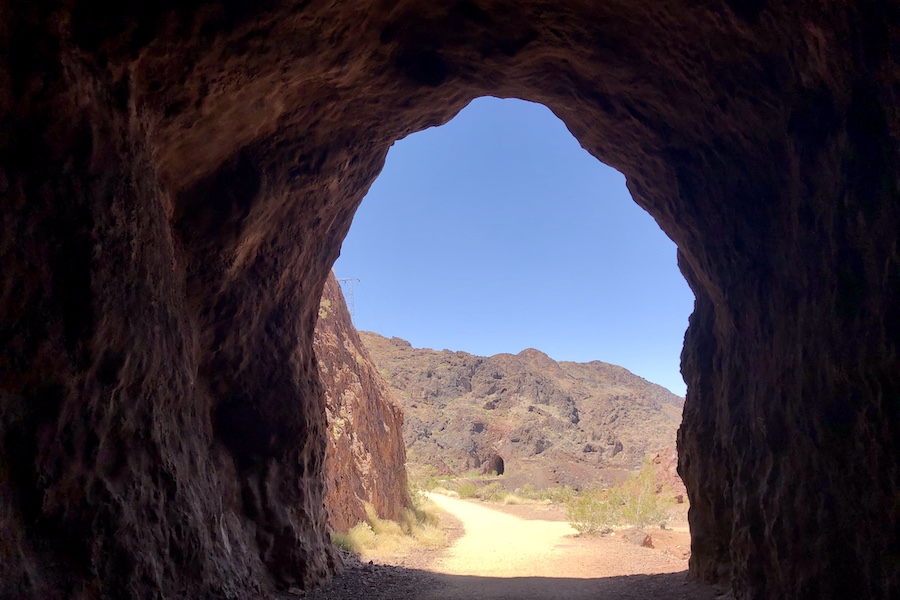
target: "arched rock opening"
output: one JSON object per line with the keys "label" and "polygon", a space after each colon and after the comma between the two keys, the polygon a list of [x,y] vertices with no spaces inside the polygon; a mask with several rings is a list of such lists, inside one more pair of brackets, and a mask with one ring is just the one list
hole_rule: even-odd
{"label": "arched rock opening", "polygon": [[277,2],[100,6],[78,0],[61,7],[0,1],[0,195],[2,287],[0,294],[0,540],[0,579],[4,596],[100,596],[243,596],[277,587],[319,584],[333,572],[322,503],[324,409],[311,344],[321,288],[363,193],[377,174],[392,140],[447,120],[475,96],[490,94],[539,101],[554,110],[588,151],[626,175],[633,196],[679,246],[679,263],[697,298],[681,358],[689,390],[679,442],[680,468],[691,500],[692,576],[731,581],[738,598],[890,598],[900,595],[898,480],[900,292],[897,88],[897,10],[892,3],[654,2],[617,3],[476,1],[372,3]]}
{"label": "arched rock opening", "polygon": [[486,463],[484,469],[485,472],[489,474],[503,475],[505,470],[505,464],[503,459],[500,455],[494,454]]}

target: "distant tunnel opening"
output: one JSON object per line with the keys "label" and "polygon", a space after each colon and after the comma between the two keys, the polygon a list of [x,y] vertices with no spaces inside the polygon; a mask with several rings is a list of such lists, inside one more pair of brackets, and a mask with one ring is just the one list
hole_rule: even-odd
{"label": "distant tunnel opening", "polygon": [[498,455],[494,455],[488,462],[486,468],[486,473],[496,473],[496,475],[503,475],[505,471],[505,463],[502,457]]}

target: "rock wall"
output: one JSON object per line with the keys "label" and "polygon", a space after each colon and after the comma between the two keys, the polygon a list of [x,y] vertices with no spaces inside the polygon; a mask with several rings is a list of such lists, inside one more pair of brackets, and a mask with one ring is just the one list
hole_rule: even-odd
{"label": "rock wall", "polygon": [[493,0],[366,2],[299,1],[111,3],[81,0],[60,4],[0,0],[0,526],[0,583],[3,597],[250,597],[277,588],[325,582],[336,565],[329,551],[324,505],[325,408],[311,345],[320,293],[356,207],[396,138],[447,121],[473,97],[488,94],[540,101],[557,113],[588,152],[624,173],[632,194],[679,246],[679,263],[697,298],[682,359],[688,392],[679,443],[680,467],[691,500],[692,576],[730,580],[737,598],[891,598],[900,596],[900,253],[896,247],[900,212],[898,7],[895,2],[635,1],[597,3]]}
{"label": "rock wall", "polygon": [[393,400],[391,392],[372,361],[353,324],[338,282],[332,273],[327,279],[323,293],[314,338],[314,348],[326,400],[327,428],[327,446],[324,470],[326,487],[325,502],[329,522],[335,530],[344,532],[366,518],[365,503],[371,504],[380,517],[399,520],[403,508],[410,506],[406,468],[406,450],[402,434],[403,413]]}

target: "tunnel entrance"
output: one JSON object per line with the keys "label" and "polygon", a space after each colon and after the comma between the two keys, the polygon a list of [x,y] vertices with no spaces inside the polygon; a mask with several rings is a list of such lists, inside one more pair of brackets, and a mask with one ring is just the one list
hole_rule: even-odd
{"label": "tunnel entrance", "polygon": [[[678,439],[679,464],[691,505],[693,578],[732,583],[735,598],[898,598],[900,395],[900,255],[897,250],[900,122],[896,114],[898,13],[890,2],[548,2],[492,0],[432,2],[123,3],[110,13],[75,0],[69,4],[5,2],[0,30],[0,221],[3,225],[0,317],[0,596],[63,597],[75,589],[91,596],[202,597],[249,596],[324,583],[338,568],[323,514],[324,401],[311,344],[321,291],[357,208],[395,140],[448,121],[477,96],[523,98],[551,108],[588,153],[625,174],[634,199],[678,246],[678,265],[696,296],[680,364],[689,390]],[[551,320],[567,306],[550,302],[541,318]],[[532,431],[516,431],[521,443],[544,444]]]}
{"label": "tunnel entrance", "polygon": [[[648,394],[649,380],[684,394],[678,359],[694,298],[676,265],[676,249],[649,214],[633,202],[622,175],[587,153],[546,106],[518,99],[476,98],[445,125],[413,134],[393,144],[383,169],[359,207],[334,269],[346,281],[345,294],[353,294],[354,323],[405,416],[403,430],[410,473],[440,472],[447,490],[487,501],[555,499],[558,510],[567,494],[594,501],[581,492],[615,484],[663,447],[673,454],[683,399],[662,388]],[[686,509],[653,524],[676,518],[680,528],[687,528]],[[671,495],[660,483],[660,505]],[[681,546],[688,547],[690,536],[682,531]],[[479,477],[505,475],[486,484]],[[674,469],[668,476],[682,485]]]}

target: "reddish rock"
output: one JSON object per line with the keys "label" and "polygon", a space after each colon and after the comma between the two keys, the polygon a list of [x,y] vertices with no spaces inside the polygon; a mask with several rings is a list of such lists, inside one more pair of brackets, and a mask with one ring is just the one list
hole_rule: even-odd
{"label": "reddish rock", "polygon": [[679,467],[691,504],[692,577],[730,582],[738,599],[900,598],[900,291],[900,150],[898,15],[895,2],[740,1],[516,2],[501,0],[362,2],[0,2],[0,493],[0,596],[20,598],[248,597],[326,582],[335,568],[324,507],[325,406],[311,345],[321,290],[357,207],[395,139],[448,120],[477,95],[517,97],[547,104],[588,152],[624,173],[635,200],[677,245],[679,264],[696,296],[681,362],[688,390],[679,437]]}
{"label": "reddish rock", "polygon": [[678,457],[677,450],[673,447],[655,452],[648,458],[654,466],[655,477],[659,487],[657,492],[668,496],[674,499],[679,504],[683,503],[687,492],[683,482],[677,471],[678,463]]}
{"label": "reddish rock", "polygon": [[653,548],[652,537],[644,530],[637,528],[629,528],[624,530],[620,534],[625,541],[640,546],[648,548]]}
{"label": "reddish rock", "polygon": [[[503,459],[505,473],[529,477],[557,466],[572,475],[571,480],[558,482],[579,487],[595,483],[609,472],[623,473],[640,466],[649,452],[665,444],[673,445],[685,399],[620,367],[598,361],[584,363],[558,362],[536,349],[527,349],[516,355],[502,354],[486,357],[456,351],[415,348],[400,338],[388,338],[372,332],[361,331],[360,336],[405,412],[404,437],[412,464],[428,464],[444,474],[459,474],[474,468],[487,472],[497,471],[488,464],[498,455]],[[671,470],[675,469],[677,457],[672,449]]]}
{"label": "reddish rock", "polygon": [[332,273],[326,282],[322,296],[314,341],[319,374],[324,388],[328,421],[325,466],[326,495],[325,500],[329,523],[336,531],[346,531],[355,524],[366,519],[365,503],[371,504],[380,517],[398,520],[402,509],[410,505],[405,464],[406,456],[402,433],[403,416],[384,380],[372,362],[353,325],[338,282]]}

